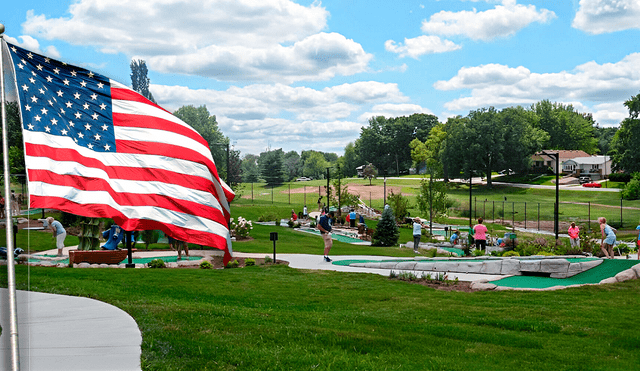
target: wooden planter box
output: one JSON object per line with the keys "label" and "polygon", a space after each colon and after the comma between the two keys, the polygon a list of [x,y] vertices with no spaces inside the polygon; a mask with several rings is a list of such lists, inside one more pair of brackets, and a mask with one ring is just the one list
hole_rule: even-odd
{"label": "wooden planter box", "polygon": [[126,258],[128,253],[127,250],[92,250],[88,251],[78,250],[69,250],[69,260],[71,264],[84,262],[92,264],[118,264]]}

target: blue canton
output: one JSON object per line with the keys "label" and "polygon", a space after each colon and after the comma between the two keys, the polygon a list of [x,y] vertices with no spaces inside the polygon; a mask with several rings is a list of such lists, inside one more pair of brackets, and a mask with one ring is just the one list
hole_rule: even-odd
{"label": "blue canton", "polygon": [[18,92],[20,99],[23,129],[32,132],[42,132],[52,135],[67,136],[73,139],[77,145],[99,152],[116,152],[109,79],[103,76],[84,69],[51,59],[9,44],[15,72]]}

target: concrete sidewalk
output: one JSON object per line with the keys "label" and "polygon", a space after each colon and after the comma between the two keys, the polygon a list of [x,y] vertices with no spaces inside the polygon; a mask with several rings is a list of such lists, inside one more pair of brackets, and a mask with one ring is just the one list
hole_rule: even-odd
{"label": "concrete sidewalk", "polygon": [[[92,299],[34,292],[17,291],[18,331],[21,370],[41,371],[70,370],[140,370],[140,361],[142,337],[135,320],[127,313],[112,305]],[[11,370],[11,365],[8,290],[3,288],[0,291],[0,324],[2,328],[0,339],[0,369]]]}

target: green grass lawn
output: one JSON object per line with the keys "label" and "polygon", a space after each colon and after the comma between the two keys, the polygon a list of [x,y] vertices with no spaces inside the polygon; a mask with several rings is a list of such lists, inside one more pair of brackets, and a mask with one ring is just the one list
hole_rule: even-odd
{"label": "green grass lawn", "polygon": [[[168,269],[59,269],[16,266],[17,289],[89,297],[112,304],[128,312],[136,321],[142,333],[142,365],[144,370],[507,370],[632,370],[640,368],[638,352],[637,312],[640,305],[640,281],[547,292],[446,292],[370,274],[304,271],[283,266],[217,270]],[[5,286],[6,270],[0,270],[0,285]]]}

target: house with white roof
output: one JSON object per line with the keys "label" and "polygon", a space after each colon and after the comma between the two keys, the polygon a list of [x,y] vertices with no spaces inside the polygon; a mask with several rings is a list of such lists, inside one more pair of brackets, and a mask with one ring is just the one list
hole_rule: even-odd
{"label": "house with white roof", "polygon": [[562,162],[562,169],[563,173],[571,174],[577,177],[584,176],[589,176],[593,180],[598,180],[603,179],[611,173],[611,168],[612,162],[610,156],[589,156],[587,157],[578,157],[571,159]]}

